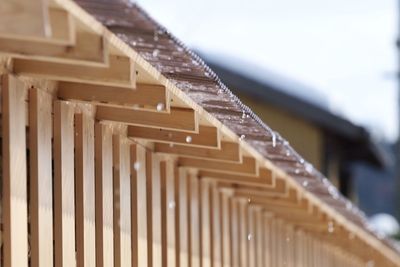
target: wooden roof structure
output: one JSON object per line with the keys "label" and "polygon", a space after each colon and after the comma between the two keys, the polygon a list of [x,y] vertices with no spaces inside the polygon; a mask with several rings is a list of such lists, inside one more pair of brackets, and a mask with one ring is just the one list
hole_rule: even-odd
{"label": "wooden roof structure", "polygon": [[[20,175],[27,167],[14,160],[25,156],[29,145],[30,189],[32,238],[32,266],[40,266],[42,249],[41,236],[49,241],[45,247],[51,247],[53,240],[42,236],[46,231],[46,224],[39,223],[39,218],[48,218],[47,223],[52,223],[48,210],[52,200],[45,197],[52,192],[52,170],[54,170],[54,223],[63,216],[58,209],[71,208],[63,205],[68,184],[57,184],[75,163],[76,191],[77,236],[83,239],[77,241],[77,262],[86,262],[88,232],[83,230],[94,226],[78,219],[87,216],[94,220],[94,212],[86,207],[87,177],[92,177],[93,190],[100,190],[91,173],[102,173],[110,170],[106,160],[112,150],[114,176],[121,177],[129,171],[131,177],[142,174],[137,165],[136,156],[140,155],[148,168],[150,154],[137,154],[135,150],[144,150],[173,159],[176,173],[183,168],[199,181],[211,181],[218,190],[259,212],[260,216],[282,220],[338,249],[337,253],[348,259],[346,252],[357,258],[348,266],[400,266],[400,255],[392,243],[370,229],[362,212],[342,196],[332,184],[292,149],[286,141],[263,122],[230,91],[204,62],[165,29],[154,21],[137,5],[121,0],[4,0],[0,3],[0,73],[2,77],[3,200],[4,266],[27,266],[27,261],[17,253],[27,252],[26,237],[21,232],[28,224],[26,182]],[[113,187],[118,189],[119,219],[113,223],[122,229],[125,221],[136,219],[138,224],[140,215],[130,216],[122,211],[135,212],[123,206],[123,197],[130,183],[122,179]],[[206,215],[214,219],[213,212],[205,214],[207,204],[202,204],[201,219],[207,221],[208,227],[201,231],[203,252],[213,255],[212,230]],[[96,211],[109,209],[114,195],[96,195]],[[106,151],[111,131],[124,133],[111,139],[122,146]],[[113,251],[121,251],[119,261],[124,259],[123,235],[115,235],[119,238]],[[171,172],[170,165],[160,164],[161,173]],[[28,143],[20,143],[25,137],[25,125],[29,126]],[[163,208],[157,219],[170,218]],[[53,124],[55,131],[49,137],[42,134],[47,128],[51,133]],[[55,119],[53,123],[42,123],[42,117]],[[55,254],[66,248],[56,243]],[[62,240],[68,239],[68,232],[65,236],[56,230],[54,235],[62,235]],[[56,262],[69,262],[56,256]],[[153,247],[148,250],[154,253],[159,247]],[[123,163],[128,154],[131,162]],[[89,163],[94,160],[97,164],[92,168]],[[161,199],[174,206],[161,194]],[[114,265],[128,266],[121,261]],[[254,243],[248,253],[256,250]],[[97,263],[103,262],[105,258],[99,257]],[[203,260],[203,266],[213,265]],[[79,111],[75,116],[71,107]],[[54,159],[54,169],[51,164],[52,155]],[[211,231],[211,235],[205,235],[207,229]],[[75,158],[67,158],[75,152]],[[44,167],[40,160],[48,162]],[[336,267],[334,260],[328,263]],[[324,264],[321,259],[316,265]]]}

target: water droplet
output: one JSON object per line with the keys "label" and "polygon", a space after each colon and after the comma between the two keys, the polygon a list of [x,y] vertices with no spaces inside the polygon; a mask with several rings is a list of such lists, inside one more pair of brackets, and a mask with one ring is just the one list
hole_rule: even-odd
{"label": "water droplet", "polygon": [[286,150],[286,155],[288,158],[291,154],[289,150]]}
{"label": "water droplet", "polygon": [[334,224],[331,220],[328,224],[328,231],[329,233],[333,233],[334,231]]}
{"label": "water droplet", "polygon": [[241,135],[239,139],[240,141],[244,140],[245,136],[246,135]]}
{"label": "water droplet", "polygon": [[154,31],[154,39],[153,37],[154,41],[158,41],[159,39],[158,35],[158,31]]}
{"label": "water droplet", "polygon": [[350,201],[347,201],[346,204],[346,208],[347,210],[351,210],[353,205],[352,204]]}
{"label": "water droplet", "polygon": [[157,57],[158,56],[160,51],[158,49],[154,49],[156,50],[153,50],[152,55],[153,57]]}
{"label": "water droplet", "polygon": [[176,205],[175,201],[170,201],[168,204],[168,208],[170,209],[174,209]]}
{"label": "water droplet", "polygon": [[243,110],[242,119],[245,119],[246,118],[246,114]]}
{"label": "water droplet", "polygon": [[247,236],[247,240],[250,241],[252,240],[252,234],[248,234]]}
{"label": "water droplet", "polygon": [[313,168],[312,164],[308,163],[305,163],[305,168],[306,172],[311,174],[313,170]]}
{"label": "water droplet", "polygon": [[286,242],[290,242],[290,237],[286,237]]}
{"label": "water droplet", "polygon": [[295,174],[299,174],[300,172],[300,170],[299,169],[295,169]]}
{"label": "water droplet", "polygon": [[136,46],[137,44],[137,42],[136,41],[132,41],[131,44],[132,46]]}
{"label": "water droplet", "polygon": [[251,203],[251,198],[249,198],[247,199],[248,203]]}
{"label": "water droplet", "polygon": [[169,147],[172,147],[170,148],[174,147],[174,144],[173,143],[169,143]]}
{"label": "water droplet", "polygon": [[140,168],[140,162],[136,161],[133,166],[134,168],[134,170],[138,171]]}
{"label": "water droplet", "polygon": [[192,137],[190,136],[186,136],[186,139],[185,139],[187,143],[191,143],[192,141]]}
{"label": "water droplet", "polygon": [[220,88],[218,91],[218,94],[222,94],[223,92],[222,88],[221,90]]}
{"label": "water droplet", "polygon": [[304,186],[302,187],[307,187],[309,183],[308,181],[303,181],[302,185]]}
{"label": "water droplet", "polygon": [[157,111],[162,111],[164,108],[164,104],[162,103],[158,103],[156,107]]}
{"label": "water droplet", "polygon": [[272,136],[272,146],[275,147],[276,147],[276,135],[273,131]]}

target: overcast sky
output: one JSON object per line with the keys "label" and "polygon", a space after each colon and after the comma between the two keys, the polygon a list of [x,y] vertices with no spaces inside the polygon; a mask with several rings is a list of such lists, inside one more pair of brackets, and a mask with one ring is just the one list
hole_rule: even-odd
{"label": "overcast sky", "polygon": [[366,126],[376,134],[388,140],[394,140],[397,136],[397,87],[395,77],[397,57],[395,46],[397,27],[397,0],[239,0],[135,0],[148,12],[175,35],[189,46],[204,51],[235,56],[308,85],[325,94],[333,111],[343,114],[356,123]]}

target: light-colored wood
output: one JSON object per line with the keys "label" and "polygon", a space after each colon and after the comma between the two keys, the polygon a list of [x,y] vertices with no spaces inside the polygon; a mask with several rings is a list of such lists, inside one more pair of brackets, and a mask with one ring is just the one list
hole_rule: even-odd
{"label": "light-colored wood", "polygon": [[222,245],[221,222],[221,203],[220,192],[214,181],[211,185],[210,199],[211,199],[210,205],[211,225],[212,247],[213,251],[212,252],[212,266],[217,267],[222,267],[222,250],[221,252]]}
{"label": "light-colored wood", "polygon": [[152,188],[151,189],[151,202],[152,220],[149,226],[151,227],[152,233],[151,246],[152,244],[152,260],[153,266],[162,266],[162,260],[163,262],[162,253],[162,229],[161,225],[162,220],[161,215],[161,179],[160,162],[160,158],[153,154],[151,155],[152,162],[152,174],[150,178],[149,184]]}
{"label": "light-colored wood", "polygon": [[2,186],[3,192],[2,196],[3,208],[2,212],[3,234],[4,234],[3,247],[4,266],[17,267],[21,267],[28,266],[28,224],[27,181],[27,164],[26,152],[27,154],[25,127],[27,119],[24,108],[25,108],[24,102],[26,97],[26,90],[21,82],[9,75],[3,75],[1,78],[1,95],[2,103],[1,107],[2,113],[2,176],[3,182]]}
{"label": "light-colored wood", "polygon": [[240,240],[240,219],[239,206],[239,202],[237,199],[229,198],[230,202],[231,216],[231,222],[230,220],[231,228],[230,236],[231,244],[230,248],[231,260],[231,266],[236,267],[242,266],[241,265]]}
{"label": "light-colored wood", "polygon": [[47,1],[43,0],[2,0],[0,3],[0,35],[22,36],[34,38],[42,38],[50,36],[51,32],[49,25],[48,8]]}
{"label": "light-colored wood", "polygon": [[179,266],[190,266],[190,253],[191,255],[190,246],[191,235],[189,224],[192,228],[195,222],[191,223],[192,217],[191,219],[192,205],[192,201],[189,197],[192,193],[188,192],[190,181],[187,176],[186,171],[182,168],[175,168],[175,176],[176,182],[175,187],[177,195],[177,207],[176,207],[178,215],[177,226],[177,238],[178,242],[177,251],[178,251],[177,255],[179,262]]}
{"label": "light-colored wood", "polygon": [[201,267],[201,233],[200,224],[201,226],[200,218],[201,220],[200,213],[200,186],[198,177],[194,173],[190,173],[187,178],[189,197],[188,201],[189,201],[189,233],[190,239],[189,243],[190,259],[190,266],[195,267]]}
{"label": "light-colored wood", "polygon": [[147,202],[146,204],[147,197],[146,174],[146,152],[144,148],[135,144],[131,146],[131,167],[132,179],[131,183],[132,187],[132,205],[131,203],[132,211],[132,262],[132,266],[141,266],[145,267],[148,266],[148,239],[147,232],[148,234],[147,226],[148,228],[147,219]]}
{"label": "light-colored wood", "polygon": [[153,266],[153,213],[152,209],[153,195],[153,187],[152,183],[153,177],[153,160],[151,151],[146,151],[145,158],[145,167],[146,189],[146,203],[147,223],[146,221],[147,227],[147,250],[148,262],[148,266]]}
{"label": "light-colored wood", "polygon": [[222,259],[222,265],[223,267],[227,267],[232,266],[231,259],[232,258],[231,251],[232,242],[231,235],[231,219],[232,219],[230,203],[229,196],[227,193],[223,192],[220,193],[221,203],[220,207],[221,211],[221,235],[222,241],[221,245]]}
{"label": "light-colored wood", "polygon": [[54,106],[54,224],[55,266],[59,267],[76,266],[75,243],[75,192],[74,169],[74,108],[70,103],[61,101],[55,101]]}
{"label": "light-colored wood", "polygon": [[114,259],[114,266],[131,266],[132,255],[131,254],[131,198],[130,158],[130,144],[126,137],[116,133],[113,137],[113,174],[114,196],[114,246],[115,250]]}
{"label": "light-colored wood", "polygon": [[262,186],[268,186],[273,187],[274,183],[274,180],[271,174],[271,171],[267,169],[263,168],[259,170],[259,176],[257,177],[246,176],[233,174],[228,174],[219,172],[209,171],[200,171],[199,174],[200,177],[212,178],[214,179],[233,182],[237,183],[252,184],[258,184]]}
{"label": "light-colored wood", "polygon": [[95,210],[94,159],[94,120],[88,115],[81,113],[77,113],[75,116],[75,166],[76,174],[75,178],[76,190],[76,239],[77,249],[76,254],[77,262],[77,266],[92,267],[96,266],[95,245]]}
{"label": "light-colored wood", "polygon": [[212,265],[213,242],[211,220],[211,181],[202,179],[200,182],[200,200],[201,222],[201,265],[203,267],[211,267]]}
{"label": "light-colored wood", "polygon": [[126,88],[114,86],[106,86],[90,84],[67,82],[60,82],[58,86],[58,96],[63,99],[75,100],[92,102],[109,103],[118,105],[148,107],[146,108],[156,109],[158,104],[164,107],[168,110],[167,92],[164,86],[159,85],[141,84],[137,84],[136,88]]}
{"label": "light-colored wood", "polygon": [[221,142],[221,149],[212,149],[204,148],[192,147],[181,145],[175,145],[171,146],[167,144],[157,143],[155,145],[155,152],[162,153],[166,153],[188,157],[199,158],[204,158],[222,161],[229,161],[240,162],[241,158],[241,154],[237,143],[225,142]]}
{"label": "light-colored wood", "polygon": [[104,66],[108,62],[107,47],[103,37],[93,33],[78,31],[74,45],[67,45],[50,42],[45,40],[41,41],[40,40],[27,42],[27,40],[4,37],[0,37],[0,54],[4,54],[8,56],[25,59],[30,59],[53,62],[57,62],[71,64],[80,64],[97,66]]}
{"label": "light-colored wood", "polygon": [[144,139],[152,141],[165,143],[186,145],[187,146],[196,146],[205,147],[218,148],[219,144],[218,130],[214,127],[203,126],[199,126],[199,133],[190,133],[179,131],[152,128],[135,126],[129,126],[128,131],[128,136],[134,138]]}
{"label": "light-colored wood", "polygon": [[67,45],[71,45],[75,44],[76,38],[75,23],[73,18],[71,14],[67,11],[62,9],[56,8],[49,8],[49,17],[51,28],[51,38],[46,38],[46,40],[55,43],[63,44]]}
{"label": "light-colored wood", "polygon": [[29,151],[30,169],[29,173],[30,197],[30,227],[31,239],[30,243],[31,247],[31,266],[37,267],[42,266],[53,266],[53,232],[48,230],[53,228],[53,203],[52,194],[53,188],[52,165],[52,134],[53,130],[52,123],[52,96],[44,91],[34,88],[29,90]]}
{"label": "light-colored wood", "polygon": [[248,224],[248,206],[246,202],[246,201],[241,200],[243,201],[239,201],[238,205],[239,221],[239,230],[240,234],[239,239],[239,244],[240,262],[240,266],[249,266],[248,244],[251,239],[253,238],[251,234],[249,233]]}
{"label": "light-colored wood", "polygon": [[107,266],[112,267],[114,262],[113,225],[113,150],[112,129],[107,125],[96,123],[95,128],[95,175],[96,221],[96,265],[100,267]]}
{"label": "light-colored wood", "polygon": [[148,111],[133,109],[104,106],[98,106],[97,109],[96,118],[100,120],[120,122],[133,125],[138,125],[150,127],[189,131],[196,131],[197,129],[195,112],[191,109],[171,108],[170,113],[162,112]]}
{"label": "light-colored wood", "polygon": [[51,80],[95,84],[132,88],[135,88],[136,83],[134,65],[131,59],[123,56],[110,56],[108,60],[109,64],[103,67],[82,65],[67,64],[55,62],[46,62],[37,60],[23,59],[18,58],[14,59],[13,70],[15,74],[47,79]]}
{"label": "light-colored wood", "polygon": [[200,159],[180,157],[178,163],[180,166],[196,168],[203,170],[209,170],[216,171],[224,173],[233,174],[238,174],[254,176],[258,176],[258,171],[257,164],[254,158],[248,157],[243,157],[242,163],[218,162],[214,161],[205,159]]}

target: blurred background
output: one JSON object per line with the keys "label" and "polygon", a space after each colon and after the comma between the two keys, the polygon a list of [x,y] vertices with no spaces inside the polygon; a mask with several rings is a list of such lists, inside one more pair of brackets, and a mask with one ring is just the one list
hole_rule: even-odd
{"label": "blurred background", "polygon": [[324,174],[339,188],[341,192],[360,206],[369,218],[372,225],[390,236],[399,238],[400,198],[400,150],[398,138],[399,120],[399,82],[397,78],[399,58],[396,43],[400,23],[398,17],[399,9],[397,0],[241,0],[205,0],[199,1],[177,0],[136,0],[148,13],[203,58],[229,87],[271,127],[287,139],[295,149]]}

